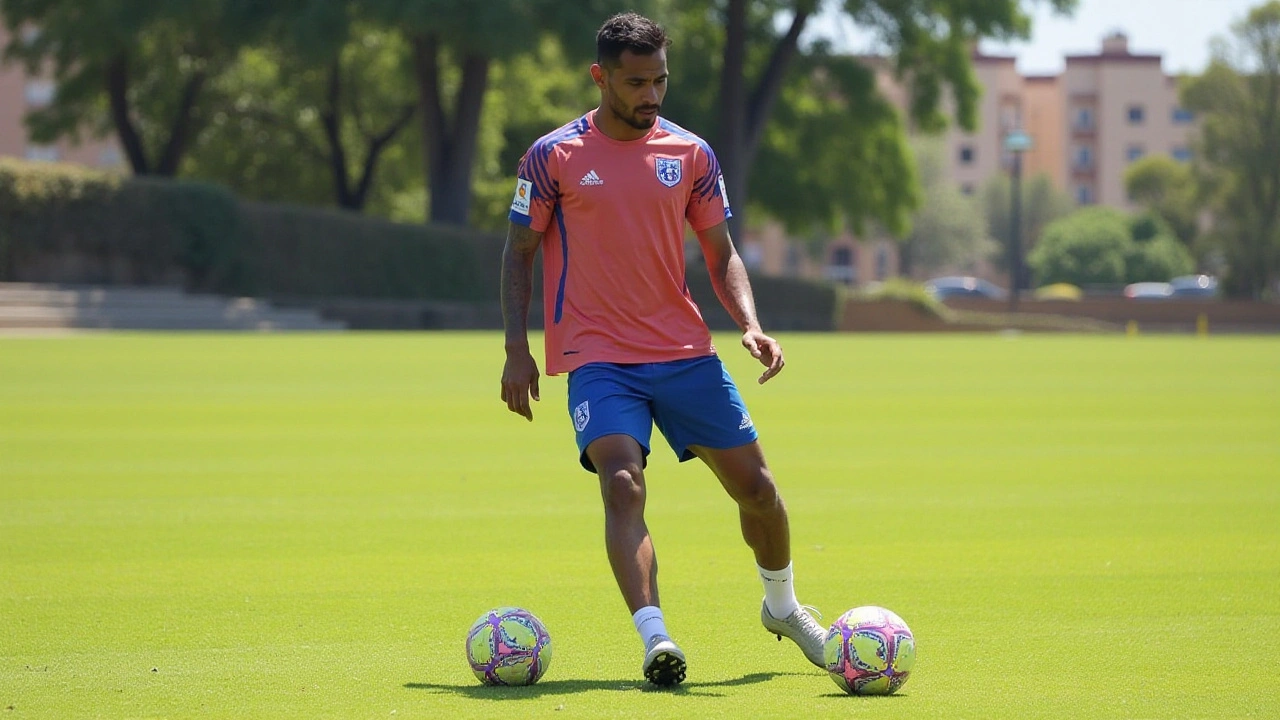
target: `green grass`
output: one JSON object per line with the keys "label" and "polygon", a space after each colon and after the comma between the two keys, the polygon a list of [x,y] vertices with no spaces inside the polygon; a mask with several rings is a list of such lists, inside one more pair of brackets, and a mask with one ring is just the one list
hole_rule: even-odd
{"label": "green grass", "polygon": [[[546,379],[533,424],[508,413],[498,399],[502,344],[496,334],[288,336],[122,335],[0,340],[0,719],[103,717],[366,718],[541,717],[1183,718],[1280,717],[1280,338],[783,336],[789,367],[763,388],[749,357],[724,336],[725,359],[744,390],[790,510],[799,595],[832,618],[855,604],[883,604],[907,618],[919,641],[917,670],[897,697],[847,698],[788,643],[776,643],[758,625],[760,588],[731,503],[703,467],[677,464],[658,436],[650,469],[650,521],[658,549],[667,622],[690,657],[690,680],[677,692],[648,692],[638,680],[641,648],[606,564],[597,483],[577,466],[562,378]],[[526,605],[547,622],[555,641],[555,661],[543,682],[531,688],[482,689],[464,663],[464,632],[482,611],[501,604]]]}

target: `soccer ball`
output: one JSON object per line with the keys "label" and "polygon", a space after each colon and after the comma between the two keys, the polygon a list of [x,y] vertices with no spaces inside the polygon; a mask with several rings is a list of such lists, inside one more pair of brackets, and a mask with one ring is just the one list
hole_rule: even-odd
{"label": "soccer ball", "polygon": [[485,685],[530,685],[538,681],[549,667],[552,657],[551,639],[546,628],[538,618],[524,608],[500,607],[485,613],[471,626],[466,639],[466,653],[472,672]]}
{"label": "soccer ball", "polygon": [[824,658],[826,667],[835,683],[851,695],[888,695],[899,689],[908,679],[915,660],[915,640],[906,623],[895,613],[881,607],[865,606],[849,610],[834,622],[826,636],[824,644]]}

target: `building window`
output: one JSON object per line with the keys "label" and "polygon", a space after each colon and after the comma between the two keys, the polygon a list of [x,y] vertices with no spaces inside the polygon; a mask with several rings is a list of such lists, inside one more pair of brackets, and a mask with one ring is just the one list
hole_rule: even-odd
{"label": "building window", "polygon": [[1145,154],[1145,149],[1140,145],[1130,145],[1127,151],[1127,158],[1129,162],[1134,162],[1142,158]]}
{"label": "building window", "polygon": [[1094,128],[1093,110],[1089,108],[1076,108],[1073,124],[1073,129],[1080,131],[1092,131]]}
{"label": "building window", "polygon": [[1142,124],[1145,120],[1145,110],[1143,106],[1139,105],[1133,105],[1128,108],[1128,122],[1135,125]]}
{"label": "building window", "polygon": [[974,163],[976,154],[972,145],[964,145],[960,147],[959,154],[959,160],[962,165],[971,165]]}
{"label": "building window", "polygon": [[31,145],[26,148],[25,157],[27,160],[41,162],[57,162],[60,158],[60,151],[56,146],[50,145]]}
{"label": "building window", "polygon": [[35,79],[27,82],[24,94],[27,105],[32,108],[44,108],[53,102],[56,92],[56,86],[52,81],[44,79]]}
{"label": "building window", "polygon": [[1092,186],[1085,184],[1077,185],[1076,192],[1076,200],[1079,205],[1090,205],[1094,203],[1094,196]]}
{"label": "building window", "polygon": [[1195,122],[1195,116],[1193,112],[1181,107],[1175,107],[1172,112],[1172,122],[1175,124],[1189,124]]}
{"label": "building window", "polygon": [[1087,146],[1076,146],[1074,154],[1074,168],[1078,170],[1085,171],[1091,170],[1093,166],[1092,149]]}
{"label": "building window", "polygon": [[830,256],[830,262],[826,270],[827,280],[849,284],[853,284],[857,278],[856,263],[853,248],[846,245],[834,247]]}
{"label": "building window", "polygon": [[1174,147],[1171,153],[1174,159],[1180,162],[1190,162],[1192,159],[1192,153],[1190,149],[1184,146]]}

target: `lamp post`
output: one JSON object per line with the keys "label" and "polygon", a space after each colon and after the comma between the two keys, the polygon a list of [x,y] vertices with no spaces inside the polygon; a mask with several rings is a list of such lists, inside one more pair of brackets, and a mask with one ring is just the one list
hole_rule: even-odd
{"label": "lamp post", "polygon": [[1010,282],[1009,287],[1009,312],[1016,312],[1018,299],[1022,260],[1021,221],[1021,194],[1022,154],[1032,148],[1032,137],[1020,130],[1015,130],[1008,133],[1004,140],[1004,149],[1012,154],[1011,189],[1010,238],[1008,252]]}

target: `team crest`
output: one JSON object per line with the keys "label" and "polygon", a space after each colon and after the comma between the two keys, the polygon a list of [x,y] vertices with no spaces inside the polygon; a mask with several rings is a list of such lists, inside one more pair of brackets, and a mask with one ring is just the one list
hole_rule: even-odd
{"label": "team crest", "polygon": [[657,177],[661,183],[668,187],[673,187],[681,182],[682,174],[682,161],[677,158],[656,158],[656,171]]}
{"label": "team crest", "polygon": [[588,401],[584,401],[575,408],[573,416],[575,428],[578,432],[582,432],[586,427],[590,419],[590,414]]}

